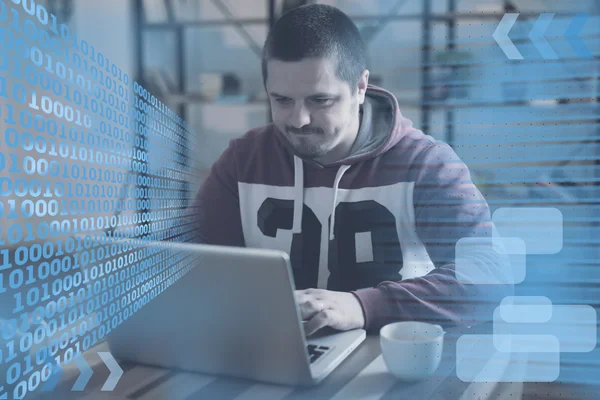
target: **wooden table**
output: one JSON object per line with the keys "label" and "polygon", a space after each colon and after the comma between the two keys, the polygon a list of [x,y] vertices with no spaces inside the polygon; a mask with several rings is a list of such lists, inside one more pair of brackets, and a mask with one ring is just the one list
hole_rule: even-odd
{"label": "wooden table", "polygon": [[79,372],[77,368],[69,366],[55,391],[41,395],[40,399],[78,400],[125,399],[155,400],[164,399],[172,400],[219,399],[230,400],[329,399],[415,399],[495,399],[502,398],[521,399],[523,386],[522,382],[464,382],[456,376],[456,343],[461,334],[474,334],[491,333],[491,322],[471,328],[448,329],[445,337],[443,358],[436,373],[428,379],[416,382],[402,382],[388,372],[381,355],[378,335],[371,335],[327,378],[318,386],[310,388],[296,388],[258,383],[245,380],[169,370],[121,362],[124,373],[113,392],[100,391],[109,374],[96,352],[109,350],[105,343],[90,350],[83,355],[95,371],[84,392],[70,392]]}

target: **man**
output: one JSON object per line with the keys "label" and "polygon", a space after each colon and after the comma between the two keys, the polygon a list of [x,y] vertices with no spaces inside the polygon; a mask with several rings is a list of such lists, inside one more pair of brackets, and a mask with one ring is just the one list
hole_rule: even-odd
{"label": "man", "polygon": [[[468,169],[450,147],[412,127],[412,122],[401,115],[396,98],[386,90],[368,84],[369,72],[366,68],[366,50],[357,28],[347,16],[335,7],[309,4],[285,13],[276,23],[265,42],[262,64],[263,80],[271,103],[273,123],[247,132],[243,137],[233,140],[212,169],[189,210],[202,243],[283,250],[291,255],[297,298],[308,335],[326,326],[341,330],[364,328],[373,331],[392,321],[417,320],[450,325],[491,319],[493,307],[513,290],[511,285],[480,286],[459,280],[455,268],[455,244],[462,238],[491,238],[492,226],[489,209],[482,195],[471,181]],[[484,252],[479,248],[469,256],[469,263],[480,270],[504,271],[507,260],[488,246]]]}

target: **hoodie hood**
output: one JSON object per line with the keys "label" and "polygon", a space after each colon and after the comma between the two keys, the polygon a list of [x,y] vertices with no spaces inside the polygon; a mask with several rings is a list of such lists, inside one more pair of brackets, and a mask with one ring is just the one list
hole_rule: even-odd
{"label": "hoodie hood", "polygon": [[390,92],[369,84],[366,94],[364,103],[361,106],[361,121],[359,131],[354,144],[348,157],[339,161],[345,164],[350,164],[368,159],[381,154],[393,147],[402,137],[404,133],[401,129],[397,129],[397,122],[403,119],[396,99]]}

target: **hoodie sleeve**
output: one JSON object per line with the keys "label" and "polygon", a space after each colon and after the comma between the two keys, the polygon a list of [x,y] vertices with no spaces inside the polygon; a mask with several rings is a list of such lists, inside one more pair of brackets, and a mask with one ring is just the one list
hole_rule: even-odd
{"label": "hoodie sleeve", "polygon": [[[365,326],[369,331],[378,330],[387,323],[406,320],[416,320],[439,324],[445,327],[456,325],[469,325],[488,321],[493,318],[493,311],[503,298],[513,294],[514,288],[512,284],[479,284],[469,283],[469,270],[480,277],[484,274],[497,282],[510,282],[510,264],[506,253],[491,244],[493,226],[488,205],[483,196],[472,182],[468,168],[447,144],[435,144],[422,151],[411,168],[416,176],[413,197],[416,231],[435,267],[431,272],[424,276],[395,282],[386,280],[375,287],[353,292],[360,300],[365,316]],[[461,247],[461,266],[468,265],[457,272],[455,268],[455,245],[462,238],[469,238],[462,242],[471,244]]]}
{"label": "hoodie sleeve", "polygon": [[214,164],[194,199],[186,211],[186,215],[192,220],[194,235],[193,242],[198,243],[244,247],[245,243],[241,224],[235,155],[235,139],[230,141],[229,146]]}

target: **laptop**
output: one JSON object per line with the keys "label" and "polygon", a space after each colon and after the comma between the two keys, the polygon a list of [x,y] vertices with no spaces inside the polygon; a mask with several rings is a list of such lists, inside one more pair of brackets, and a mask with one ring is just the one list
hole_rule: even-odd
{"label": "laptop", "polygon": [[304,333],[302,320],[294,296],[294,284],[290,260],[284,251],[179,243],[154,242],[146,245],[163,248],[170,258],[162,264],[165,268],[184,268],[182,276],[111,332],[107,339],[111,352],[116,359],[168,368],[248,379],[276,384],[306,386],[319,383],[347,357],[367,336],[363,329],[342,332],[327,328],[307,338]]}

